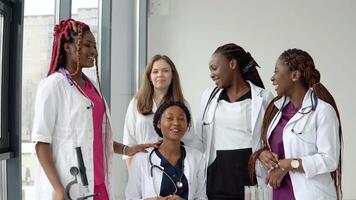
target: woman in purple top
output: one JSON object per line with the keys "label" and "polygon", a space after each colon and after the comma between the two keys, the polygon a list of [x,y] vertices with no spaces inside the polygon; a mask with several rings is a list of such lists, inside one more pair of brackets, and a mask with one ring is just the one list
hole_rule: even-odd
{"label": "woman in purple top", "polygon": [[[277,61],[274,74],[271,79],[278,96],[271,102],[266,111],[262,129],[262,138],[264,147],[253,154],[250,159],[250,171],[253,175],[255,163],[262,164],[266,171],[266,183],[273,187],[273,199],[277,200],[302,199],[300,200],[319,199],[342,199],[341,182],[341,164],[342,134],[339,114],[333,97],[328,91],[320,82],[320,73],[315,67],[312,57],[307,52],[297,49],[289,49],[282,53]],[[257,160],[261,161],[256,163]]]}

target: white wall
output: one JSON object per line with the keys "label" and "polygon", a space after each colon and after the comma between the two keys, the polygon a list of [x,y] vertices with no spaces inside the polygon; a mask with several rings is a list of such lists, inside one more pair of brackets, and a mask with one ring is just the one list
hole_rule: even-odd
{"label": "white wall", "polygon": [[335,97],[341,115],[344,137],[344,147],[343,189],[345,199],[356,199],[356,190],[352,181],[356,179],[356,157],[351,154],[356,151],[356,145],[352,145],[356,140],[355,128],[353,116],[356,112],[355,95],[355,90],[352,86],[356,73],[356,67],[355,63],[356,51],[356,1],[352,0],[335,1],[329,0],[306,0],[292,1],[278,0],[264,1],[252,0],[248,1],[236,0],[150,0],[151,8],[148,23],[148,59],[156,53],[169,55],[177,66],[181,77],[184,93],[191,105],[195,116],[198,109],[201,94],[204,89],[213,85],[209,78],[208,64],[210,56],[217,47],[225,43],[233,42],[240,45],[250,52],[262,68],[260,73],[268,90],[273,90],[269,80],[274,69],[276,58],[286,49],[296,47],[308,51],[314,59],[315,63],[321,74],[321,81]]}

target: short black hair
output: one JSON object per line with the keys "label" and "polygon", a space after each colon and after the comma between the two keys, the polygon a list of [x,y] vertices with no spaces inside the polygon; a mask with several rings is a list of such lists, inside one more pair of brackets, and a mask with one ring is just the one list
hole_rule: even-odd
{"label": "short black hair", "polygon": [[163,135],[160,128],[159,129],[157,125],[161,119],[162,115],[166,109],[170,108],[168,107],[176,106],[180,107],[184,112],[185,113],[188,125],[188,129],[191,123],[191,115],[189,110],[185,104],[183,102],[179,101],[167,101],[162,104],[161,104],[155,113],[153,119],[153,125],[156,132],[162,139],[163,137]]}

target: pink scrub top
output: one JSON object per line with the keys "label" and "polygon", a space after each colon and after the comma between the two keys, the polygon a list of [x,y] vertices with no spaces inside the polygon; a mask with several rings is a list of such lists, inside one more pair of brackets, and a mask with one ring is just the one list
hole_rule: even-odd
{"label": "pink scrub top", "polygon": [[104,166],[103,137],[102,124],[105,111],[105,106],[104,102],[102,98],[96,90],[95,88],[89,80],[87,80],[83,91],[87,97],[91,100],[92,104],[94,138],[93,142],[93,146],[94,168],[94,193],[101,193],[97,196],[93,198],[96,200],[104,200],[108,199],[107,191],[105,185],[105,173]]}

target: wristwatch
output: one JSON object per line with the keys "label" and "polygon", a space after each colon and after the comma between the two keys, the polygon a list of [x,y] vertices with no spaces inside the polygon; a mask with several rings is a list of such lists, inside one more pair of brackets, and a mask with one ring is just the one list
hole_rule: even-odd
{"label": "wristwatch", "polygon": [[300,164],[299,160],[295,159],[293,159],[290,164],[292,169],[293,170],[294,170],[298,169]]}

